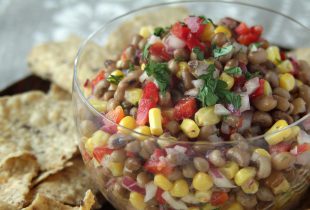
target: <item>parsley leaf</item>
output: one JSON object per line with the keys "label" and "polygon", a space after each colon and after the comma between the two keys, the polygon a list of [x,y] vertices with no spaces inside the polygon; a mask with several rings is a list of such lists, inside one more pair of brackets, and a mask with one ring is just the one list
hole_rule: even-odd
{"label": "parsley leaf", "polygon": [[204,54],[200,49],[199,47],[195,47],[194,49],[193,47],[193,51],[196,55],[198,60],[203,60],[204,58]]}
{"label": "parsley leaf", "polygon": [[150,44],[146,44],[143,49],[142,54],[142,58],[145,60],[147,60],[149,55],[149,49],[151,45]]}
{"label": "parsley leaf", "polygon": [[144,70],[145,70],[148,76],[153,76],[155,79],[159,87],[161,94],[165,94],[165,93],[169,86],[170,80],[170,71],[169,71],[167,63],[158,63],[154,61],[150,60],[150,61],[146,66]]}
{"label": "parsley leaf", "polygon": [[203,106],[210,106],[214,105],[218,102],[226,103],[231,104],[237,109],[239,109],[241,105],[241,96],[236,94],[237,93],[232,92],[227,89],[227,84],[226,82],[219,79],[213,77],[213,74],[215,70],[215,68],[214,64],[210,64],[207,70],[208,73],[200,76],[199,79],[203,79],[205,83],[203,87],[200,90],[198,94],[197,98],[202,102]]}
{"label": "parsley leaf", "polygon": [[153,32],[154,35],[160,37],[163,33],[164,35],[165,31],[164,28],[160,27],[156,27],[154,30],[154,34]]}
{"label": "parsley leaf", "polygon": [[199,18],[203,19],[203,20],[202,24],[206,24],[211,23],[213,26],[214,24],[215,23],[211,20],[213,19],[207,18],[205,16],[201,15],[197,17],[199,17]]}
{"label": "parsley leaf", "polygon": [[134,64],[130,63],[129,62],[129,67],[128,72],[131,72],[135,70],[135,68]]}
{"label": "parsley leaf", "polygon": [[220,48],[216,48],[213,50],[213,54],[215,58],[217,58],[221,56],[225,55],[229,53],[233,50],[233,45],[231,45],[224,47]]}
{"label": "parsley leaf", "polygon": [[249,80],[260,75],[260,73],[261,72],[257,71],[253,73],[251,73],[247,71],[246,73],[245,71],[245,76],[246,80]]}
{"label": "parsley leaf", "polygon": [[242,71],[240,67],[231,67],[233,68],[224,69],[224,73],[225,72],[230,75],[234,76],[237,75],[241,75],[242,73]]}
{"label": "parsley leaf", "polygon": [[120,76],[110,75],[109,76],[107,79],[107,81],[113,84],[117,84],[116,85],[122,80],[124,76]]}

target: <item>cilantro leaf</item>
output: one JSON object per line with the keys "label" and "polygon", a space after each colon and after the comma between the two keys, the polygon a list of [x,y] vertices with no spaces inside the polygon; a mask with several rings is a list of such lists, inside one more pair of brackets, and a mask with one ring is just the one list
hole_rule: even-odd
{"label": "cilantro leaf", "polygon": [[164,28],[160,27],[156,27],[154,30],[154,34],[153,32],[154,35],[160,37],[163,33],[164,35],[165,31]]}
{"label": "cilantro leaf", "polygon": [[205,16],[201,15],[197,17],[199,17],[199,18],[203,19],[203,20],[202,24],[206,24],[211,23],[213,26],[214,24],[215,23],[211,20],[213,19],[207,18]]}
{"label": "cilantro leaf", "polygon": [[107,81],[113,84],[117,84],[116,85],[122,80],[124,76],[120,76],[110,75],[109,76],[107,79]]}
{"label": "cilantro leaf", "polygon": [[161,94],[165,94],[165,93],[169,86],[170,80],[170,71],[169,71],[167,63],[158,63],[154,61],[150,60],[150,61],[146,66],[144,70],[145,70],[148,76],[153,76],[155,79],[159,87]]}
{"label": "cilantro leaf", "polygon": [[246,80],[249,80],[260,75],[260,73],[261,72],[257,71],[253,73],[251,73],[247,71],[246,73],[245,71],[245,76]]}
{"label": "cilantro leaf", "polygon": [[134,64],[130,63],[129,62],[129,67],[128,72],[131,72],[135,70],[135,68]]}
{"label": "cilantro leaf", "polygon": [[221,56],[225,55],[229,53],[233,50],[233,45],[231,45],[224,47],[220,48],[216,48],[213,50],[213,54],[215,58],[217,58]]}
{"label": "cilantro leaf", "polygon": [[204,54],[200,49],[199,47],[195,47],[194,49],[193,47],[193,51],[196,55],[198,60],[203,60],[204,58]]}
{"label": "cilantro leaf", "polygon": [[149,49],[151,45],[150,44],[146,44],[143,49],[142,54],[142,58],[145,60],[147,60],[149,56]]}
{"label": "cilantro leaf", "polygon": [[237,75],[241,75],[242,73],[242,69],[239,67],[234,67],[226,69],[223,71],[230,75],[234,76]]}

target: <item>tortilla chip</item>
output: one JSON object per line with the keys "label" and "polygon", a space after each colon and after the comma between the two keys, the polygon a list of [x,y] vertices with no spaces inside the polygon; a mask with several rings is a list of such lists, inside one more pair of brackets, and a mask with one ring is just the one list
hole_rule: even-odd
{"label": "tortilla chip", "polygon": [[0,137],[0,164],[5,160],[7,156],[15,152],[17,152],[18,149],[16,144],[13,142],[11,142],[5,139]]}
{"label": "tortilla chip", "polygon": [[77,145],[75,135],[75,129],[71,105],[71,101],[63,100],[58,100],[51,96],[39,91],[33,91],[22,94],[0,98],[0,138],[13,143],[18,147],[18,150],[25,150],[30,151],[36,156],[42,171],[53,170],[58,167],[62,167],[77,151]]}
{"label": "tortilla chip", "polygon": [[53,83],[52,83],[50,87],[49,92],[48,94],[58,100],[71,100],[72,98],[71,94],[70,94],[66,91],[57,85]]}
{"label": "tortilla chip", "polygon": [[83,200],[83,202],[79,209],[80,210],[90,210],[95,203],[95,197],[92,192],[93,191],[89,190],[85,193],[85,196]]}
{"label": "tortilla chip", "polygon": [[308,62],[309,64],[310,62],[310,48],[301,48],[297,49],[291,52],[290,54],[291,54],[297,58],[299,60],[304,60]]}
{"label": "tortilla chip", "polygon": [[[95,186],[89,176],[89,175],[81,158],[76,158],[72,161],[73,165],[64,169],[61,171],[48,177],[41,183],[34,188],[31,193],[33,197],[37,194],[43,194],[48,197],[68,205],[77,206],[84,196],[84,193],[90,188],[95,189]],[[98,190],[93,190],[95,192]]]}
{"label": "tortilla chip", "polygon": [[[52,81],[59,86],[68,92],[72,92],[72,85],[74,62],[75,57],[82,42],[81,38],[74,37],[70,37],[62,42],[49,42],[38,46],[32,49],[28,57],[28,65],[31,71],[38,76],[48,80]],[[83,60],[80,64],[81,72],[86,75],[82,76],[87,78],[94,74],[92,72],[97,72],[98,68],[101,68],[106,57],[105,51],[98,45],[94,43],[90,43],[85,49],[85,55]]]}
{"label": "tortilla chip", "polygon": [[14,206],[0,200],[0,209],[3,210],[17,210],[18,208]]}
{"label": "tortilla chip", "polygon": [[5,203],[15,206],[19,208],[23,207],[25,201],[25,197],[29,190],[31,184],[31,180],[36,176],[39,170],[39,166],[34,155],[30,153],[26,152],[18,152],[12,154],[5,159],[0,166],[0,200]]}
{"label": "tortilla chip", "polygon": [[144,26],[160,26],[164,27],[174,23],[174,22],[182,20],[189,15],[189,11],[183,7],[167,7],[165,8],[161,8],[160,11],[154,11],[152,12],[146,11],[146,13],[136,16],[129,20],[124,22],[117,27],[118,28],[109,35],[105,49],[114,57],[110,57],[115,59],[115,55],[119,55],[123,50],[127,46],[131,43],[131,40],[134,35],[139,33],[140,28]]}
{"label": "tortilla chip", "polygon": [[22,209],[25,210],[77,210],[80,208],[76,207],[73,207],[62,204],[62,203],[45,196],[46,195],[38,194],[37,195],[31,204],[31,205],[25,208]]}

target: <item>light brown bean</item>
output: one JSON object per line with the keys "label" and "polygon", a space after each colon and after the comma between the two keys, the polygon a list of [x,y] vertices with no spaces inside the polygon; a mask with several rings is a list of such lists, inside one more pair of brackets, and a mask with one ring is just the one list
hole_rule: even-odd
{"label": "light brown bean", "polygon": [[112,161],[115,162],[124,162],[126,158],[126,152],[122,149],[118,150],[116,150],[111,153],[111,157],[110,155]]}
{"label": "light brown bean", "polygon": [[209,169],[209,165],[208,161],[204,158],[200,157],[195,157],[193,161],[195,167],[198,171],[205,172]]}
{"label": "light brown bean", "polygon": [[183,166],[182,172],[184,177],[187,178],[193,178],[197,172],[197,170],[196,170],[194,165],[192,164],[185,164],[187,165]]}
{"label": "light brown bean", "polygon": [[210,151],[212,152],[208,155],[208,159],[214,166],[218,167],[221,167],[225,165],[226,162],[225,159],[222,154],[220,150],[214,149],[216,150]]}
{"label": "light brown bean", "polygon": [[215,133],[217,130],[216,126],[212,125],[208,126],[204,126],[200,128],[200,130],[198,138],[201,141],[207,141],[209,136]]}
{"label": "light brown bean", "polygon": [[265,75],[265,79],[269,82],[272,88],[277,88],[279,85],[279,81],[278,74],[276,72],[269,70]]}
{"label": "light brown bean", "polygon": [[230,68],[237,67],[239,63],[237,59],[230,59],[225,65],[224,69],[229,69]]}
{"label": "light brown bean", "polygon": [[236,200],[243,206],[247,208],[252,208],[256,206],[257,204],[257,200],[255,195],[252,195],[244,193],[242,190],[239,190],[236,194]]}
{"label": "light brown bean", "polygon": [[163,96],[163,94],[160,94],[159,99],[159,104],[162,108],[163,107],[171,106],[172,102],[171,95],[169,91],[166,91]]}
{"label": "light brown bean", "polygon": [[273,122],[271,115],[268,113],[259,111],[255,111],[257,112],[254,112],[252,119],[252,123],[255,124],[257,124],[261,126],[262,127],[267,127],[267,128],[271,126]]}
{"label": "light brown bean", "polygon": [[107,101],[112,98],[113,98],[114,94],[115,91],[109,90],[110,91],[106,91],[104,94],[102,99],[106,101]]}
{"label": "light brown bean", "polygon": [[140,172],[137,176],[137,184],[141,187],[145,187],[146,184],[150,181],[151,181],[151,179],[149,175],[145,172]]}
{"label": "light brown bean", "polygon": [[294,108],[292,112],[292,114],[295,114],[293,115],[304,113],[306,110],[306,103],[303,99],[299,97],[300,98],[297,98],[292,101],[292,106],[293,104]]}
{"label": "light brown bean", "polygon": [[236,146],[234,146],[227,151],[226,155],[228,159],[233,161],[237,162],[239,166],[244,167],[248,166],[249,165],[251,156],[250,153],[244,150],[243,150]]}
{"label": "light brown bean", "polygon": [[294,121],[294,120],[288,113],[280,111],[274,111],[272,114],[272,116],[274,120],[275,121],[283,119],[284,120],[289,124],[293,123]]}
{"label": "light brown bean", "polygon": [[260,96],[254,99],[253,104],[258,110],[266,112],[270,111],[276,107],[277,105],[277,100],[274,99],[272,95],[266,95],[268,96],[262,95],[264,96]]}
{"label": "light brown bean", "polygon": [[219,32],[221,33],[216,33],[213,37],[211,43],[217,45],[215,46],[222,47],[226,42],[227,44],[228,40],[225,34],[226,33]]}
{"label": "light brown bean", "polygon": [[292,166],[296,159],[294,155],[293,155],[289,152],[282,152],[272,156],[272,165],[274,169],[279,170],[283,170],[288,168]]}
{"label": "light brown bean", "polygon": [[189,59],[189,55],[188,51],[187,51],[183,48],[179,48],[181,49],[177,49],[173,51],[174,59],[176,59],[180,61],[187,60]]}
{"label": "light brown bean", "polygon": [[178,62],[174,59],[171,59],[168,63],[168,68],[171,72],[172,74],[176,74],[178,72],[179,68]]}
{"label": "light brown bean", "polygon": [[142,149],[145,149],[148,153],[152,154],[158,146],[157,146],[155,142],[151,140],[144,140],[141,144]]}
{"label": "light brown bean", "polygon": [[179,179],[183,178],[183,176],[182,171],[178,168],[177,168],[173,169],[173,171],[168,175],[168,179],[171,181],[175,181]]}
{"label": "light brown bean", "polygon": [[194,88],[193,83],[192,85],[192,80],[194,80],[194,77],[193,76],[189,71],[185,70],[183,71],[182,72],[182,79],[184,86],[185,90],[188,90]]}
{"label": "light brown bean", "polygon": [[95,97],[100,98],[104,95],[105,91],[109,86],[110,85],[108,81],[107,80],[103,80],[99,82],[98,82],[94,89],[94,93]]}
{"label": "light brown bean", "polygon": [[113,98],[112,98],[110,99],[109,100],[107,104],[107,111],[110,111],[115,109],[119,104],[120,103]]}
{"label": "light brown bean", "polygon": [[288,110],[290,106],[290,101],[289,103],[288,99],[278,95],[274,95],[274,97],[277,101],[277,106],[276,108],[281,111],[286,111]]}
{"label": "light brown bean", "polygon": [[171,120],[173,121],[169,121],[166,125],[166,129],[167,128],[171,135],[177,135],[175,134],[179,133],[180,129],[179,123],[177,121]]}
{"label": "light brown bean", "polygon": [[125,148],[126,151],[134,153],[138,153],[140,151],[141,147],[140,142],[137,140],[133,141],[132,141],[127,144]]}
{"label": "light brown bean", "polygon": [[256,51],[253,51],[248,54],[248,58],[250,63],[255,64],[261,64],[267,61],[267,53],[265,49],[260,48]]}
{"label": "light brown bean", "polygon": [[286,90],[282,88],[278,87],[273,90],[273,94],[276,95],[281,96],[289,100],[290,100],[291,96],[289,92]]}
{"label": "light brown bean", "polygon": [[237,53],[234,57],[239,62],[246,65],[248,64],[248,59],[247,54],[243,52],[241,52]]}
{"label": "light brown bean", "polygon": [[270,189],[264,186],[260,186],[256,194],[257,198],[261,201],[272,201],[274,200],[274,196]]}
{"label": "light brown bean", "polygon": [[128,169],[130,171],[138,171],[136,170],[140,169],[141,165],[141,161],[137,158],[131,157],[133,158],[130,158],[126,159],[125,164],[126,169]]}

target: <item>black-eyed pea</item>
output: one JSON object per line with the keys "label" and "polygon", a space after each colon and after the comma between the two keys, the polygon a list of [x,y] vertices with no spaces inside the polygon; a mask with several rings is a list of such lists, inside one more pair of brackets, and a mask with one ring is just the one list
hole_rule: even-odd
{"label": "black-eyed pea", "polygon": [[249,152],[241,149],[238,147],[236,146],[231,148],[227,151],[226,155],[229,160],[237,162],[239,166],[244,167],[245,167],[249,165],[251,156]]}
{"label": "black-eyed pea", "polygon": [[216,149],[217,150],[210,151],[212,152],[208,155],[208,159],[213,165],[217,167],[221,167],[225,165],[226,162],[225,159],[222,154],[221,151]]}
{"label": "black-eyed pea", "polygon": [[272,201],[274,200],[274,196],[271,190],[268,188],[264,186],[260,186],[259,189],[256,194],[257,198],[261,201]]}
{"label": "black-eyed pea", "polygon": [[209,165],[208,161],[204,158],[200,157],[195,157],[193,161],[195,167],[198,171],[205,172],[209,169]]}
{"label": "black-eyed pea", "polygon": [[289,152],[281,152],[277,154],[272,156],[272,165],[274,169],[279,170],[284,170],[292,166],[296,160],[296,157]]}
{"label": "black-eyed pea", "polygon": [[252,208],[256,206],[257,204],[257,200],[255,195],[252,195],[244,193],[243,191],[239,190],[236,194],[236,200],[243,206],[247,208]]}
{"label": "black-eyed pea", "polygon": [[197,171],[194,165],[195,164],[188,164],[184,166],[182,170],[183,176],[186,178],[193,178],[195,175]]}

